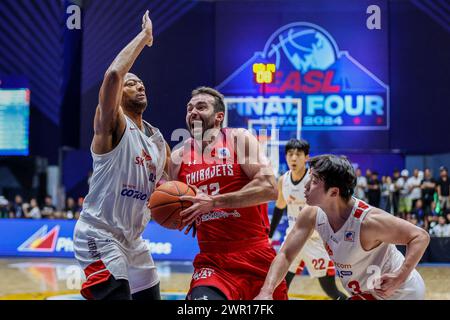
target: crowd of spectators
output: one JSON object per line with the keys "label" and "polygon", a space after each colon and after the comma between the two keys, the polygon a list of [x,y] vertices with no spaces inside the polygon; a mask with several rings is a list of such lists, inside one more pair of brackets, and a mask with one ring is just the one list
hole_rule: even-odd
{"label": "crowd of spectators", "polygon": [[442,165],[439,171],[439,177],[434,178],[431,170],[427,168],[422,171],[418,169],[414,169],[412,175],[405,169],[401,171],[395,169],[392,176],[382,176],[380,180],[378,172],[367,169],[364,176],[359,168],[356,170],[357,180],[357,186],[355,190],[355,196],[368,202],[370,205],[378,207],[394,215],[407,220],[416,225],[426,230],[433,236],[450,237],[450,203],[448,169]]}
{"label": "crowd of spectators", "polygon": [[12,201],[8,201],[5,197],[0,195],[0,218],[8,218],[12,219],[19,218],[39,219],[43,218],[48,219],[78,219],[82,208],[83,198],[79,198],[77,202],[71,197],[67,197],[65,206],[61,209],[57,209],[51,196],[46,196],[40,204],[37,199],[33,197],[25,201],[21,195],[16,195]]}
{"label": "crowd of spectators", "polygon": [[[415,168],[411,176],[407,168],[401,171],[394,170],[392,176],[384,176],[380,179],[378,173],[368,168],[363,176],[360,168],[356,168],[357,184],[355,191],[355,196],[398,217],[405,219],[426,230],[433,236],[450,237],[450,202],[448,170],[445,166],[439,169],[439,177],[433,177],[431,170],[427,168],[423,171]],[[16,195],[12,202],[0,195],[0,218],[61,219],[78,219],[83,203],[83,197],[76,200],[70,196],[66,200],[65,207],[59,210],[55,206],[51,196],[46,196],[41,203],[34,197],[25,202],[21,195]]]}

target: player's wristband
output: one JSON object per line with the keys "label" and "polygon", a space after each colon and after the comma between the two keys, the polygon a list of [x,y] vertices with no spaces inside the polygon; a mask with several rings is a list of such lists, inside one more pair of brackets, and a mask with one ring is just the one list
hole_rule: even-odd
{"label": "player's wristband", "polygon": [[273,209],[273,214],[271,222],[269,234],[269,238],[272,238],[275,231],[282,217],[284,210],[285,209],[281,209],[275,206],[274,211]]}

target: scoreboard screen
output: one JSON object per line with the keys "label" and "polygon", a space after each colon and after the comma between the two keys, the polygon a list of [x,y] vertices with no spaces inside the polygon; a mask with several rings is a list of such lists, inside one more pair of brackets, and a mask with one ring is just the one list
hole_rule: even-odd
{"label": "scoreboard screen", "polygon": [[23,88],[19,89],[0,89],[0,156],[25,155],[29,155],[29,120],[30,90]]}

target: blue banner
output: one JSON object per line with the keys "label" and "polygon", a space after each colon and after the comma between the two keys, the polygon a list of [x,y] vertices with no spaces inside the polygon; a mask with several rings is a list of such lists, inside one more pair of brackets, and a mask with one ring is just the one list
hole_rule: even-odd
{"label": "blue banner", "polygon": [[[313,151],[328,152],[332,149],[389,149],[388,132],[390,128],[390,101],[388,69],[388,8],[386,0],[341,0],[337,1],[306,0],[285,3],[257,2],[237,4],[218,3],[217,38],[217,61],[226,61],[216,66],[217,88],[227,97],[226,126],[255,128],[255,125],[278,129],[279,139],[282,145],[291,138],[304,137],[311,143]],[[371,16],[369,8],[377,7],[380,29],[374,29],[368,26]]]}
{"label": "blue banner", "polygon": [[[72,220],[50,220],[4,219],[0,221],[0,233],[2,237],[0,244],[0,256],[52,257],[63,257],[74,258],[73,245],[73,233],[76,221]],[[198,251],[197,240],[178,231],[165,229],[151,221],[143,233],[143,238],[148,244],[151,250],[154,260],[193,260]]]}

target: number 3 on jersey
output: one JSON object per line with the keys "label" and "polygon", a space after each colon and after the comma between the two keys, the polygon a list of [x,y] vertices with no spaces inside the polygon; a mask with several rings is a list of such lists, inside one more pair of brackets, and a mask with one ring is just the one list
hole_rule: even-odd
{"label": "number 3 on jersey", "polygon": [[355,294],[361,294],[362,292],[358,281],[352,280],[354,281],[350,281],[347,285],[349,289],[350,288],[353,292]]}
{"label": "number 3 on jersey", "polygon": [[220,189],[219,183],[213,183],[209,185],[203,185],[198,187],[199,190],[206,194],[213,195],[215,195],[219,193]]}

